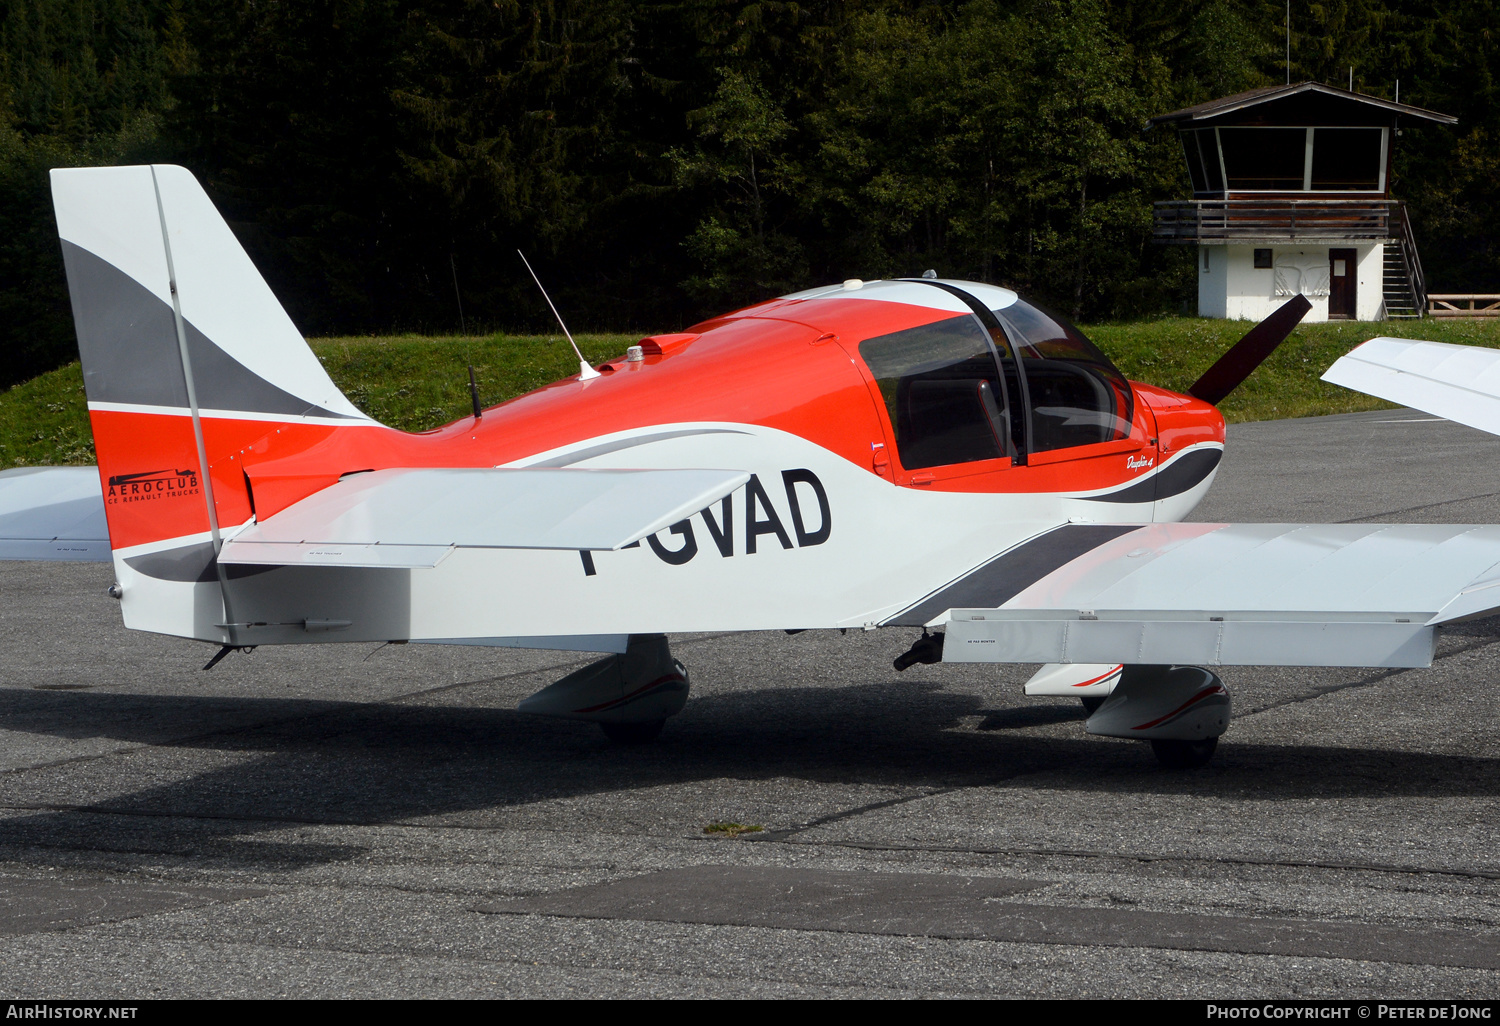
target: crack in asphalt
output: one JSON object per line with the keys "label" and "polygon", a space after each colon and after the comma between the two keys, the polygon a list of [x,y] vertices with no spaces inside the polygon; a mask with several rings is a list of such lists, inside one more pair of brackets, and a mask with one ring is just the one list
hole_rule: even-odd
{"label": "crack in asphalt", "polygon": [[904,796],[871,803],[823,816],[792,827],[766,831],[738,838],[748,842],[785,841],[796,835],[821,826],[850,819],[867,813],[897,806],[924,799],[948,794],[964,790],[964,785],[932,789],[917,794]]}
{"label": "crack in asphalt", "polygon": [[[1233,719],[1241,719],[1276,709],[1309,701],[1342,691],[1372,686],[1421,668],[1388,668],[1358,680],[1318,687],[1306,694],[1283,699],[1253,708],[1243,713],[1235,713]],[[1471,643],[1434,655],[1433,664],[1500,642],[1500,637],[1480,638]]]}
{"label": "crack in asphalt", "polygon": [[973,784],[962,784],[927,789],[918,793],[874,802],[833,813],[790,827],[777,830],[769,830],[750,835],[740,835],[736,840],[748,842],[773,842],[804,843],[788,839],[818,827],[851,819],[864,814],[907,804],[913,802],[979,788],[1002,786],[1037,771],[1029,767]]}
{"label": "crack in asphalt", "polygon": [[1313,860],[1292,860],[1258,859],[1229,856],[1198,856],[1179,854],[1153,854],[1075,849],[1000,848],[842,841],[791,840],[786,843],[807,847],[837,847],[857,850],[1024,857],[1058,857],[1088,859],[1106,859],[1146,863],[1161,862],[1181,862],[1286,868],[1304,868],[1403,875],[1429,875],[1492,880],[1500,880],[1500,870],[1431,867],[1375,863],[1349,863]]}
{"label": "crack in asphalt", "polygon": [[1380,517],[1384,517],[1440,508],[1446,506],[1482,499],[1500,497],[1500,490],[1471,496],[1412,506],[1334,522],[1340,524],[1369,523]]}

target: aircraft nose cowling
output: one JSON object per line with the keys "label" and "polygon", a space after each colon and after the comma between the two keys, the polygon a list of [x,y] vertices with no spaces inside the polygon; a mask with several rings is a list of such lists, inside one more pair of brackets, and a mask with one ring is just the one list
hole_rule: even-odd
{"label": "aircraft nose cowling", "polygon": [[1217,408],[1192,396],[1173,392],[1159,387],[1132,382],[1137,396],[1150,410],[1155,420],[1159,445],[1164,458],[1191,445],[1206,443],[1224,444],[1225,438],[1225,419]]}

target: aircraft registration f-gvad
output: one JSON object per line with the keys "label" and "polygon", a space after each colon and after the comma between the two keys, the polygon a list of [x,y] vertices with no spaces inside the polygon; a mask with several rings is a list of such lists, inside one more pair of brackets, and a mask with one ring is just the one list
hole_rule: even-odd
{"label": "aircraft registration f-gvad", "polygon": [[[430,432],[409,434],[377,424],[339,392],[190,172],[162,165],[55,170],[51,179],[100,467],[7,473],[0,483],[0,554],[25,558],[110,558],[126,626],[233,647],[340,641],[422,641],[604,652],[607,656],[521,703],[525,711],[597,721],[617,740],[649,739],[687,700],[688,676],[667,647],[668,632],[902,627],[923,632],[897,667],[920,661],[1043,663],[1027,693],[1080,695],[1090,707],[1089,733],[1148,740],[1170,766],[1205,762],[1230,719],[1229,695],[1212,668],[1225,665],[1426,666],[1440,626],[1500,609],[1500,526],[1181,523],[1213,483],[1226,436],[1216,403],[1289,331],[1307,307],[1300,297],[1255,330],[1186,396],[1125,379],[1077,330],[1000,287],[931,278],[845,283],[767,301],[634,346],[626,356]],[[1335,364],[1330,379],[1496,432],[1500,353],[1378,338]],[[88,524],[101,492],[108,535]]]}

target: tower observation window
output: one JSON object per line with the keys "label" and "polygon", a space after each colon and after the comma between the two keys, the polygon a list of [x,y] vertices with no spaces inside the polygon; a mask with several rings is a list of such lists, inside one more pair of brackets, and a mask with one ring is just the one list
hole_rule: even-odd
{"label": "tower observation window", "polygon": [[1385,131],[1382,127],[1228,127],[1183,132],[1184,147],[1195,192],[1218,192],[1224,185],[1218,179],[1221,158],[1229,192],[1298,192],[1383,191]]}
{"label": "tower observation window", "polygon": [[1233,191],[1303,191],[1307,135],[1305,128],[1221,128],[1219,134],[1228,188]]}
{"label": "tower observation window", "polygon": [[1203,164],[1203,159],[1198,149],[1196,133],[1182,133],[1181,138],[1188,167],[1192,188],[1195,193],[1209,192]]}
{"label": "tower observation window", "polygon": [[1382,129],[1378,128],[1317,128],[1314,132],[1311,178],[1311,189],[1322,191],[1375,191],[1380,188],[1381,168]]}
{"label": "tower observation window", "polygon": [[1213,129],[1201,129],[1193,133],[1197,138],[1197,145],[1203,164],[1207,189],[1211,192],[1221,192],[1224,188],[1224,183],[1216,134]]}
{"label": "tower observation window", "polygon": [[1181,136],[1194,193],[1222,192],[1224,187],[1217,140],[1213,128],[1184,131]]}

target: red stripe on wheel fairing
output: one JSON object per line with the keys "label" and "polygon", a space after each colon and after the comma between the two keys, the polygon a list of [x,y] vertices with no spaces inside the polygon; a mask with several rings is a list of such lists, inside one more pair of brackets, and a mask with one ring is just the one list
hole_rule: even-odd
{"label": "red stripe on wheel fairing", "polygon": [[1120,673],[1123,669],[1123,665],[1117,665],[1106,673],[1087,681],[1072,685],[1074,687],[1086,687],[1096,684]]}
{"label": "red stripe on wheel fairing", "polygon": [[686,679],[680,674],[672,673],[659,678],[618,699],[609,701],[595,706],[574,710],[575,713],[589,713],[604,710],[628,702],[661,685],[671,682],[682,682]]}
{"label": "red stripe on wheel fairing", "polygon": [[1207,698],[1217,694],[1226,693],[1226,689],[1222,685],[1216,684],[1204,688],[1182,705],[1159,718],[1133,727],[1132,730],[1143,730],[1159,725]]}

